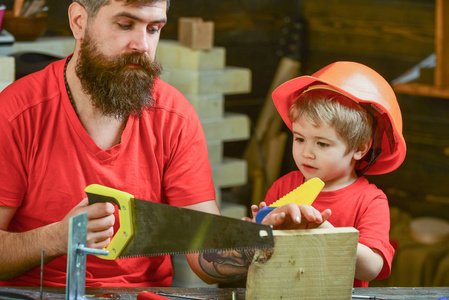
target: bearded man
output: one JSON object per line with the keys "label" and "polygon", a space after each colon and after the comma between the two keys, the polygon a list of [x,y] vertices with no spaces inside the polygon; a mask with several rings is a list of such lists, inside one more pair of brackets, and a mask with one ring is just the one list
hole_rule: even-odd
{"label": "bearded man", "polygon": [[[161,68],[154,59],[161,31],[167,20],[168,0],[77,0],[71,4],[68,11],[70,24],[76,43],[73,55],[52,64],[43,70],[17,80],[0,94],[0,179],[0,286],[38,286],[40,282],[40,263],[41,249],[45,249],[45,271],[43,280],[44,286],[66,286],[66,260],[69,218],[82,212],[88,211],[87,247],[102,248],[106,246],[117,229],[115,208],[111,203],[97,203],[89,206],[84,191],[86,186],[95,183],[126,191],[142,199],[218,214],[204,134],[194,109],[178,91],[158,78]],[[119,259],[111,261],[89,256],[87,260],[86,286],[170,286],[173,273],[169,256]],[[193,269],[206,281],[215,282],[199,266],[197,253],[188,257]]]}

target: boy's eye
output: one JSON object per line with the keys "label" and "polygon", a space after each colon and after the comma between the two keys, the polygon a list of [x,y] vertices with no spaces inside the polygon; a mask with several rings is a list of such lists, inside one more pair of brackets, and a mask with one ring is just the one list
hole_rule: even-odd
{"label": "boy's eye", "polygon": [[302,142],[304,142],[304,138],[300,137],[295,137],[295,141]]}
{"label": "boy's eye", "polygon": [[323,147],[328,147],[329,145],[329,144],[322,142],[317,142],[318,146]]}

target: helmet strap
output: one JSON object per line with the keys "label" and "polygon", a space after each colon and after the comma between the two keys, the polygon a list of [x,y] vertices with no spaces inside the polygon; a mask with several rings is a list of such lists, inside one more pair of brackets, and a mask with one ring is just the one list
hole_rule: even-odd
{"label": "helmet strap", "polygon": [[390,152],[394,153],[397,144],[395,141],[393,132],[389,117],[386,113],[380,113],[369,105],[362,105],[373,117],[373,131],[374,129],[373,143],[371,148],[365,156],[363,162],[360,163],[361,166],[365,161],[366,163],[363,168],[356,170],[357,176],[362,176],[376,161],[382,152],[383,139],[385,134],[389,144]]}
{"label": "helmet strap", "polygon": [[356,170],[357,176],[362,176],[376,161],[382,152],[382,144],[383,130],[381,133],[379,126],[379,122],[378,124],[377,118],[373,118],[373,125],[374,133],[372,145],[370,149],[360,164],[361,165],[365,163],[364,167],[361,169]]}

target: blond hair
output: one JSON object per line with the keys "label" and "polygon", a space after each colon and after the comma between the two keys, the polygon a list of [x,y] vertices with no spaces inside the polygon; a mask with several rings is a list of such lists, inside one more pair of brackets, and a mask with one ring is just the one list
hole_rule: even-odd
{"label": "blond hair", "polygon": [[370,141],[373,136],[373,117],[363,108],[358,104],[349,98],[343,95],[333,91],[322,89],[316,89],[304,92],[293,102],[289,112],[289,117],[292,123],[296,121],[301,117],[306,117],[315,126],[320,126],[324,123],[331,127],[333,127],[347,145],[347,153],[354,150]]}

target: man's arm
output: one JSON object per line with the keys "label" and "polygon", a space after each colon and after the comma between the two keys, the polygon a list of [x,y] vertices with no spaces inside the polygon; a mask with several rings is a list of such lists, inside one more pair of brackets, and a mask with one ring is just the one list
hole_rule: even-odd
{"label": "man's arm", "polygon": [[88,236],[87,247],[96,248],[103,248],[108,244],[113,233],[114,215],[113,216],[114,209],[113,205],[109,203],[99,203],[89,206],[86,198],[67,214],[61,221],[28,231],[24,232],[7,232],[9,224],[17,209],[12,207],[4,206],[0,206],[0,280],[6,280],[14,278],[23,274],[31,269],[40,265],[41,251],[45,248],[45,261],[47,262],[67,252],[68,229],[70,217],[86,211],[88,212]]}
{"label": "man's arm", "polygon": [[[246,263],[245,254],[238,250],[233,251],[219,252],[212,255],[205,255],[197,253],[187,254],[185,255],[190,266],[197,276],[201,278],[205,282],[209,284],[234,280],[247,274],[248,265]],[[213,200],[192,205],[186,206],[184,208],[220,215],[218,207],[215,201]]]}
{"label": "man's arm", "polygon": [[58,229],[54,224],[22,233],[8,232],[7,227],[15,212],[16,208],[4,206],[0,206],[0,269],[0,280],[12,279],[39,265],[40,263],[41,249],[46,249],[45,255],[49,260],[59,255],[62,255],[61,248],[58,244]]}

